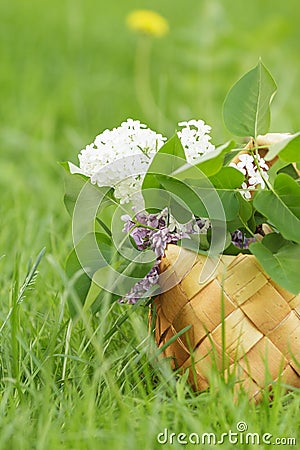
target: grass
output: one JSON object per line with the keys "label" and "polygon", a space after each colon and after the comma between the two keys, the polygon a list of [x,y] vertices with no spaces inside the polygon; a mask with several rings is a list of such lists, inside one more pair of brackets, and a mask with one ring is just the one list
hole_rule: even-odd
{"label": "grass", "polygon": [[[183,377],[176,377],[163,362],[157,363],[151,359],[151,344],[147,332],[147,311],[138,308],[107,340],[103,339],[126,307],[104,304],[97,318],[82,317],[75,325],[70,323],[66,300],[74,294],[71,283],[65,276],[64,261],[71,248],[71,225],[62,203],[63,189],[62,170],[56,161],[76,160],[76,153],[102,129],[115,126],[127,117],[137,117],[154,128],[170,135],[180,120],[196,117],[204,118],[214,127],[214,142],[227,140],[227,134],[221,120],[221,105],[228,88],[243,72],[255,65],[260,55],[279,83],[280,90],[273,109],[273,131],[297,131],[299,127],[298,111],[300,62],[298,56],[300,10],[296,0],[239,3],[232,0],[195,2],[188,0],[183,4],[178,0],[109,2],[76,0],[28,1],[12,0],[0,4],[0,84],[1,98],[0,121],[0,248],[1,348],[0,449],[95,449],[160,448],[155,436],[166,428],[175,433],[227,432],[230,428],[235,431],[237,422],[246,421],[250,432],[270,432],[276,437],[299,437],[300,392],[276,392],[271,407],[266,398],[258,408],[249,404],[245,395],[241,394],[237,403],[233,402],[232,389],[218,378],[212,391],[199,395],[192,394]],[[151,60],[151,90],[162,112],[161,116],[153,117],[147,107],[138,103],[134,83],[136,37],[124,28],[124,18],[127,12],[136,7],[152,7],[169,19],[171,31],[168,37],[153,42]],[[25,292],[25,297],[19,305],[17,299],[28,269],[44,246],[46,251],[39,264],[39,273]],[[228,442],[223,448],[233,448]],[[174,442],[172,448],[182,447]]]}

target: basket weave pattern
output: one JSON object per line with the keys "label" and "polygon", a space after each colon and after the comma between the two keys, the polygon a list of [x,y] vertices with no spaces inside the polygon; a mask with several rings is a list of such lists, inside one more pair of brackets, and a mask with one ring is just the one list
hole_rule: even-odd
{"label": "basket weave pattern", "polygon": [[[261,389],[279,379],[283,383],[300,388],[300,295],[296,296],[276,285],[262,269],[253,255],[223,256],[216,270],[204,283],[200,284],[198,280],[207,258],[201,255],[197,256],[191,268],[184,274],[185,261],[192,252],[170,244],[161,265],[161,273],[169,269],[178,280],[178,284],[166,292],[162,293],[155,301],[156,319],[155,337],[158,345],[162,346],[183,329],[190,325],[189,329],[166,348],[164,355],[172,359],[174,368],[189,369],[189,381],[196,390],[205,390],[209,385],[210,372],[213,365],[220,370],[225,367],[225,374],[234,373],[236,380],[236,390],[243,388],[249,396],[259,402]],[[183,262],[179,274],[174,263],[178,259]]]}

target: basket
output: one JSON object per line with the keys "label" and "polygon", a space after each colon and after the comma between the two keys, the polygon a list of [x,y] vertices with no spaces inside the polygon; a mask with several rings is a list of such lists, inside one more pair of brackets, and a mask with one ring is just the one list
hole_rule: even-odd
{"label": "basket", "polygon": [[[206,256],[199,255],[175,245],[169,245],[164,258],[161,263],[161,272],[169,275],[160,283],[164,291],[168,288],[167,283],[170,278],[177,279],[172,288],[164,292],[157,297],[152,307],[155,312],[155,339],[158,346],[165,346],[163,354],[171,359],[173,368],[183,371],[189,370],[188,380],[195,390],[202,391],[209,387],[213,366],[224,373],[225,379],[229,379],[230,374],[234,376],[235,382],[234,387],[236,394],[241,388],[257,403],[261,398],[263,389],[277,381],[289,386],[300,388],[300,295],[295,296],[274,283],[259,265],[254,256],[242,254],[235,256],[222,256],[217,266],[203,283],[198,282],[205,265],[210,262]],[[190,329],[182,333],[186,326]]]}

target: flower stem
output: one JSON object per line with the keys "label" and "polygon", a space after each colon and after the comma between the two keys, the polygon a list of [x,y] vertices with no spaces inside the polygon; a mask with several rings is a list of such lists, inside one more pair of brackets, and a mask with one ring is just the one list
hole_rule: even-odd
{"label": "flower stem", "polygon": [[173,126],[164,115],[158,106],[153,95],[151,84],[151,74],[150,65],[152,41],[151,37],[145,35],[141,35],[138,40],[136,52],[135,69],[135,85],[137,98],[144,114],[148,116],[159,128],[160,126],[165,128]]}

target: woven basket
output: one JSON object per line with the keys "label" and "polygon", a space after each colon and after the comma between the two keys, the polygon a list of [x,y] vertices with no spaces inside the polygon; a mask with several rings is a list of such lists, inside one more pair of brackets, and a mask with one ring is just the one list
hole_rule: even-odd
{"label": "woven basket", "polygon": [[[218,266],[205,282],[199,284],[199,277],[207,260],[206,256],[198,255],[174,245],[169,245],[164,258],[161,263],[161,272],[169,273],[167,280],[175,277],[177,284],[157,298],[152,306],[155,311],[155,338],[158,345],[162,346],[188,326],[188,330],[171,343],[164,351],[164,356],[171,358],[173,368],[184,370],[189,369],[189,381],[196,390],[201,391],[209,388],[211,371],[213,367],[223,371],[225,376],[234,375],[236,393],[242,388],[250,398],[259,401],[261,397],[261,389],[277,381],[300,389],[300,295],[296,296],[276,285],[262,269],[253,255],[222,256]],[[165,282],[162,280],[162,288],[166,288]]]}

